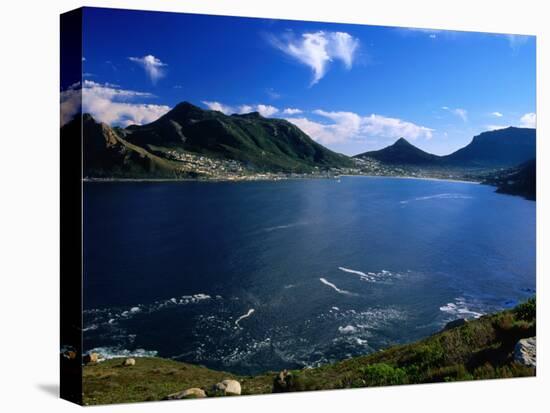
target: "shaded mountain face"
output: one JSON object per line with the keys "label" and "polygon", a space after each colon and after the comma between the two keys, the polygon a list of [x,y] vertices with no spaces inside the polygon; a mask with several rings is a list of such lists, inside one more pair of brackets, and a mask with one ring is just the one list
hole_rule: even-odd
{"label": "shaded mountain face", "polygon": [[400,137],[394,144],[380,150],[367,152],[354,156],[357,158],[369,158],[374,159],[386,164],[399,165],[433,165],[437,163],[440,157],[426,152],[409,143],[406,139]]}
{"label": "shaded mountain face", "polygon": [[[124,141],[114,129],[103,123],[96,122],[91,115],[85,113],[82,117],[83,163],[83,176],[97,178],[144,178],[149,177],[158,178],[175,176],[173,165],[169,162],[149,153],[143,149]],[[77,139],[81,137],[80,120],[76,118],[62,127],[62,133]]]}
{"label": "shaded mountain face", "polygon": [[510,167],[518,165],[536,157],[536,129],[510,127],[509,128],[481,133],[473,138],[472,142],[463,148],[447,156],[441,157],[441,159],[445,164],[450,165],[468,167]]}
{"label": "shaded mountain face", "polygon": [[303,172],[316,167],[323,168],[353,166],[351,160],[346,156],[333,152],[314,141],[297,127],[286,120],[265,118],[256,112],[240,115],[229,116],[217,111],[205,110],[186,102],[179,104],[166,114],[152,123],[142,126],[131,126],[123,130],[124,139],[143,148],[155,148],[155,151],[176,149],[216,158],[237,160],[254,169],[268,171]]}
{"label": "shaded mountain face", "polygon": [[533,159],[516,167],[512,168],[492,174],[485,179],[483,183],[495,186],[497,187],[497,192],[515,195],[521,195],[528,199],[535,200],[536,198],[536,160]]}

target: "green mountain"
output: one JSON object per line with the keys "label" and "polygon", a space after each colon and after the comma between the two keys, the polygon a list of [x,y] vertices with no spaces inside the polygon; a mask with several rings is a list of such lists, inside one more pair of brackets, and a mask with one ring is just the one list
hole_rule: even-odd
{"label": "green mountain", "polygon": [[454,165],[464,167],[510,167],[518,165],[536,157],[536,129],[510,127],[503,129],[484,132],[474,137],[470,144],[459,150],[446,156],[440,158],[447,165]]}
{"label": "green mountain", "polygon": [[229,116],[217,111],[204,110],[187,102],[179,104],[166,114],[152,123],[142,126],[130,126],[123,131],[125,140],[146,149],[159,151],[178,150],[220,159],[231,159],[241,162],[248,168],[260,171],[307,172],[316,167],[323,169],[334,167],[344,167],[353,165],[348,157],[331,151],[317,143],[292,123],[282,119],[263,118],[258,112]]}
{"label": "green mountain", "polygon": [[498,187],[496,192],[523,196],[528,199],[536,200],[536,160],[533,159],[516,167],[496,172],[488,176],[483,182],[484,183]]}

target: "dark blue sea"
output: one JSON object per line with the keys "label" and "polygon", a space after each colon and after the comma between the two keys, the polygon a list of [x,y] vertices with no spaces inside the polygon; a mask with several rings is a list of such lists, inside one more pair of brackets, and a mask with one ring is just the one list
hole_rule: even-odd
{"label": "dark blue sea", "polygon": [[515,305],[535,294],[535,202],[495,193],[493,187],[468,183],[390,178],[344,177],[340,179],[297,180],[230,183],[192,182],[154,183],[140,182],[84,183],[84,347],[108,357],[124,355],[155,355],[238,373],[250,374],[270,370],[311,366],[364,354],[395,344],[410,342],[439,331],[447,322],[459,318],[473,318]]}

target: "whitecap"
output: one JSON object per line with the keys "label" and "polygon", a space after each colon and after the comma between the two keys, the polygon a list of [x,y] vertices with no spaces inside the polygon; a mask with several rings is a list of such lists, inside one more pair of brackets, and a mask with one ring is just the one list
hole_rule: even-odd
{"label": "whitecap", "polygon": [[435,199],[472,199],[472,196],[462,194],[458,193],[441,193],[443,194],[438,194],[434,195],[418,197],[407,200],[400,201],[401,204],[407,204],[411,202],[418,201],[423,201]]}
{"label": "whitecap", "polygon": [[102,361],[115,358],[121,358],[130,357],[134,358],[145,357],[156,357],[159,351],[151,350],[147,350],[140,348],[132,350],[122,348],[118,347],[96,347],[86,352],[89,353],[97,353],[99,356],[99,361]]}
{"label": "whitecap", "polygon": [[255,311],[255,309],[249,309],[248,312],[241,316],[236,319],[235,323],[236,327],[240,328],[239,322],[244,319],[250,317]]}
{"label": "whitecap", "polygon": [[319,280],[324,284],[330,287],[340,294],[349,295],[355,295],[355,294],[345,290],[339,288],[334,284],[328,281],[324,278],[320,278]]}
{"label": "whitecap", "polygon": [[464,297],[457,297],[454,302],[450,302],[444,305],[439,308],[442,312],[455,316],[459,316],[462,318],[477,318],[481,317],[485,313],[473,310],[470,308],[474,305],[472,303],[468,303]]}
{"label": "whitecap", "polygon": [[347,325],[343,327],[342,326],[338,327],[338,331],[343,334],[349,334],[357,332],[357,328],[355,326],[349,325]]}

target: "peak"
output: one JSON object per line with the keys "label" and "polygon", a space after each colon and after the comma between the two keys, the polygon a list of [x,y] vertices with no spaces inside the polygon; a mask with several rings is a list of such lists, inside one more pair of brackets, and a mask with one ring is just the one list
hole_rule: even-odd
{"label": "peak", "polygon": [[394,143],[394,145],[403,146],[403,145],[412,146],[405,138],[401,137]]}
{"label": "peak", "polygon": [[198,107],[194,105],[189,102],[185,101],[183,101],[175,106],[173,110],[179,110],[177,111],[186,110],[203,110]]}
{"label": "peak", "polygon": [[241,114],[235,114],[231,116],[234,116],[248,118],[262,118],[262,116],[259,112],[255,111],[253,112]]}
{"label": "peak", "polygon": [[82,120],[85,121],[95,121],[93,117],[90,113],[84,113],[82,116]]}

